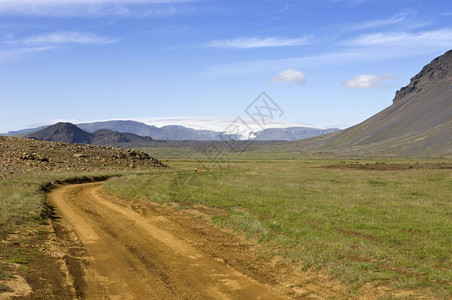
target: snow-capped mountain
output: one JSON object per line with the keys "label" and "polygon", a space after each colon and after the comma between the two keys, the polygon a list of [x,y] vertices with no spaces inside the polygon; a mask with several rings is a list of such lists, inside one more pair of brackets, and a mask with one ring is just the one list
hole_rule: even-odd
{"label": "snow-capped mountain", "polygon": [[[154,139],[167,140],[245,140],[249,139],[264,140],[284,140],[289,141],[302,139],[327,133],[338,130],[335,128],[322,128],[309,125],[288,123],[276,121],[266,121],[262,127],[252,119],[238,118],[220,118],[212,117],[184,118],[141,118],[125,120],[111,120],[88,122],[75,122],[77,126],[83,130],[92,133],[98,130],[105,129],[121,132],[131,133],[142,136],[149,136]],[[43,129],[48,126],[42,126],[37,128],[27,129],[7,133],[9,135],[22,135]]]}

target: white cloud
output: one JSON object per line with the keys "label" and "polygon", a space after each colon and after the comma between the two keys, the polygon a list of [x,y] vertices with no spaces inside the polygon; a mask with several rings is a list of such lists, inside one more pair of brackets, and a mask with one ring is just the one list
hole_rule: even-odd
{"label": "white cloud", "polygon": [[397,79],[394,75],[390,74],[381,75],[381,76],[365,74],[361,74],[363,75],[359,75],[354,78],[343,83],[344,87],[348,89],[365,89],[384,88],[388,88],[389,86],[383,83],[386,81],[389,80],[395,80]]}
{"label": "white cloud", "polygon": [[59,32],[47,33],[29,37],[22,40],[16,41],[11,41],[8,43],[19,43],[27,45],[47,45],[80,44],[92,44],[97,45],[108,44],[117,42],[117,40],[103,37],[97,35],[92,33],[82,32],[64,31]]}
{"label": "white cloud", "polygon": [[452,29],[442,29],[438,30],[415,33],[396,32],[384,33],[374,33],[360,36],[354,39],[343,42],[347,45],[352,46],[376,46],[380,45],[395,46],[419,46],[423,47],[427,45],[431,46],[435,45],[440,46],[448,46],[452,45]]}
{"label": "white cloud", "polygon": [[231,48],[244,49],[255,48],[278,47],[296,46],[308,44],[310,37],[306,36],[299,38],[291,38],[291,39],[275,37],[259,38],[240,38],[229,40],[214,40],[210,42],[205,45],[206,47],[221,48]]}
{"label": "white cloud", "polygon": [[71,16],[88,15],[93,16],[116,15],[128,15],[132,13],[131,9],[134,5],[138,7],[135,12],[141,15],[144,11],[146,15],[150,14],[154,11],[143,9],[142,5],[156,5],[173,4],[197,1],[198,0],[0,0],[0,14],[30,15],[49,16]]}
{"label": "white cloud", "polygon": [[293,69],[288,69],[283,71],[282,71],[277,74],[272,78],[268,81],[271,82],[275,83],[290,82],[294,82],[303,85],[306,83],[306,79],[305,75],[301,72]]}

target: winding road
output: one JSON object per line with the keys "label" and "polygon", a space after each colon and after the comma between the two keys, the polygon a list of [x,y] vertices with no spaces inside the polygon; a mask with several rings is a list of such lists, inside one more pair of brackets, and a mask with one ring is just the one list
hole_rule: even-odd
{"label": "winding road", "polygon": [[190,237],[173,228],[180,226],[167,218],[144,208],[136,207],[133,203],[105,195],[101,189],[103,183],[90,183],[86,184],[65,185],[48,193],[48,201],[56,210],[55,226],[58,236],[68,242],[66,259],[79,296],[83,299],[282,299],[268,283],[262,283],[245,274],[229,264],[225,260],[197,247],[196,243],[190,242]]}

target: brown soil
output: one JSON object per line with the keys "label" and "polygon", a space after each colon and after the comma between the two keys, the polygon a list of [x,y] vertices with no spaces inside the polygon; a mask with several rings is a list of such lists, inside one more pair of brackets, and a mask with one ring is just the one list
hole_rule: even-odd
{"label": "brown soil", "polygon": [[0,299],[75,299],[75,292],[71,284],[67,283],[64,267],[61,260],[55,257],[51,244],[55,239],[52,226],[48,224],[23,232],[19,231],[4,233],[0,238],[0,274],[0,283],[10,288],[5,292],[0,292]]}
{"label": "brown soil", "polygon": [[69,283],[74,285],[78,296],[83,299],[271,299],[300,298],[318,299],[331,297],[336,298],[349,298],[348,290],[342,285],[317,274],[298,274],[295,269],[263,252],[255,249],[256,244],[213,226],[208,217],[212,214],[218,214],[217,209],[211,212],[209,208],[196,206],[187,210],[180,210],[148,202],[124,200],[104,194],[101,189],[101,183],[89,183],[78,185],[67,185],[53,191],[48,195],[48,200],[56,209],[54,224],[59,239],[56,252],[63,258],[69,270]]}

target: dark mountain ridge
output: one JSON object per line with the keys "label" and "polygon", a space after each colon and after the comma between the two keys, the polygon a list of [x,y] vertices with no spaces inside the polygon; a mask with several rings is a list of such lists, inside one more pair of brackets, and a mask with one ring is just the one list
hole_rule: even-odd
{"label": "dark mountain ridge", "polygon": [[74,125],[70,123],[65,123],[61,122],[54,125],[45,128],[39,131],[29,134],[24,137],[37,140],[58,142],[73,143],[87,144],[91,144],[94,137],[94,135],[85,131]]}
{"label": "dark mountain ridge", "polygon": [[452,49],[443,55],[434,59],[431,63],[423,67],[421,71],[411,79],[409,84],[397,91],[394,99],[393,104],[409,96],[414,96],[421,92],[423,89],[431,87],[431,83],[436,82],[447,80],[447,78],[452,77],[452,68],[450,67],[452,60]]}
{"label": "dark mountain ridge", "polygon": [[144,137],[133,134],[114,131],[106,129],[98,130],[92,133],[83,130],[74,124],[61,122],[45,128],[39,131],[26,135],[25,138],[35,139],[36,140],[58,142],[72,143],[87,144],[107,146],[148,146],[153,141],[151,137]]}

